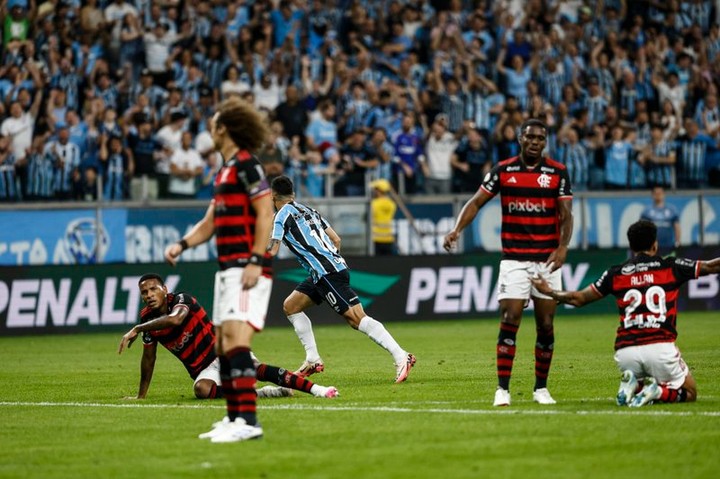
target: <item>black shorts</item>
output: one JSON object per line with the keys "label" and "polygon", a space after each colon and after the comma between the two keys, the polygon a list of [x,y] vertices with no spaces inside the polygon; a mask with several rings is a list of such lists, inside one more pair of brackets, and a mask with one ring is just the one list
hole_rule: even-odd
{"label": "black shorts", "polygon": [[342,315],[353,306],[360,303],[358,296],[350,286],[348,269],[343,271],[328,274],[324,276],[315,284],[310,277],[296,286],[295,290],[308,296],[315,304],[319,304],[323,301],[327,302],[337,313]]}

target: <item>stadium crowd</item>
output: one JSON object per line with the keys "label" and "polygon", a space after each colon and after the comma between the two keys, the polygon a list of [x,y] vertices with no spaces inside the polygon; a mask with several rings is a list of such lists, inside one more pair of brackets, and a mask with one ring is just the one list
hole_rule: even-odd
{"label": "stadium crowd", "polygon": [[541,118],[549,127],[547,154],[567,165],[574,190],[720,187],[720,14],[720,1],[536,0],[46,0],[6,0],[2,12],[2,64],[0,68],[0,200],[5,201],[105,200],[211,197],[213,177],[221,164],[206,130],[219,100],[237,94],[265,113],[273,140],[257,153],[270,178],[285,173],[296,182],[298,196],[363,196],[370,181],[382,177],[407,194],[432,194],[475,191],[492,164],[518,153],[517,128],[526,118]]}

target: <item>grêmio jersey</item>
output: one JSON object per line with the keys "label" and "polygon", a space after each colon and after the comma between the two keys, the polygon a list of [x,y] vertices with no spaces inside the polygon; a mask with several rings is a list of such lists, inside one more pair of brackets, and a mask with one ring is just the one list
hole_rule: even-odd
{"label": "gr\u00eamio jersey", "polygon": [[681,285],[699,276],[700,261],[682,258],[651,256],[640,254],[620,265],[616,265],[606,270],[600,278],[590,286],[603,296],[612,295],[616,297],[616,303],[619,309],[620,321],[616,336],[615,349],[664,342],[674,342],[677,336],[676,326],[678,293]]}
{"label": "gr\u00eamio jersey", "polygon": [[[180,325],[160,330],[147,331],[143,332],[143,344],[149,346],[155,343],[160,343],[181,361],[193,379],[216,359],[216,354],[214,349],[215,341],[213,326],[204,309],[193,296],[186,293],[169,293],[167,297],[169,313],[177,308],[184,308],[188,310],[188,314]],[[159,311],[146,307],[141,310],[139,322],[144,323],[164,315]]]}
{"label": "gr\u00eamio jersey", "polygon": [[325,275],[347,269],[346,263],[325,231],[330,227],[329,222],[314,209],[297,202],[293,201],[284,205],[275,215],[271,239],[283,242],[296,257],[305,270],[311,275],[312,280],[315,284]]}
{"label": "gr\u00eamio jersey", "polygon": [[509,259],[523,261],[545,261],[558,246],[560,236],[558,202],[572,199],[572,191],[568,174],[565,165],[545,157],[533,168],[528,168],[519,157],[513,157],[499,163],[486,175],[480,188],[491,196],[500,194],[502,209],[502,224],[501,235],[503,259]]}
{"label": "gr\u00eamio jersey", "polygon": [[[255,156],[244,150],[239,150],[230,160],[226,161],[216,176],[214,186],[214,223],[219,266],[221,270],[237,267],[244,267],[250,258],[255,236],[256,214],[252,206],[252,201],[263,196],[270,194],[270,189],[261,165]],[[271,275],[271,259],[267,254],[263,262],[263,275]]]}

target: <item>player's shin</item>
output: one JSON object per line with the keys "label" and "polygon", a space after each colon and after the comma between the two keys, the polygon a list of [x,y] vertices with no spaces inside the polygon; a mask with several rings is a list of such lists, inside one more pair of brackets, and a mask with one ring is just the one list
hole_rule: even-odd
{"label": "player's shin", "polygon": [[519,326],[508,323],[501,322],[496,350],[497,366],[498,386],[505,390],[509,390],[509,386],[516,349],[516,338]]}
{"label": "player's shin", "polygon": [[247,424],[253,425],[257,424],[256,413],[256,400],[257,394],[255,390],[256,376],[256,370],[250,354],[250,349],[245,347],[237,347],[225,353],[225,361],[221,361],[221,371],[222,389],[227,402],[227,411],[228,417],[232,422],[238,417],[244,419]]}
{"label": "player's shin", "polygon": [[535,349],[535,390],[545,388],[547,387],[547,380],[552,360],[554,347],[554,333],[552,329],[549,332],[547,331],[538,330]]}

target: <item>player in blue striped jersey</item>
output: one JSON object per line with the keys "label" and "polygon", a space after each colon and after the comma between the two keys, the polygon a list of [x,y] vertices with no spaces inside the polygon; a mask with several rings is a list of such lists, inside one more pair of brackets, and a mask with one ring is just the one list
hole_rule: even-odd
{"label": "player in blue striped jersey", "polygon": [[281,240],[297,258],[311,276],[297,286],[284,302],[283,309],[306,351],[306,359],[296,374],[307,376],[324,370],[324,364],[318,351],[310,320],[304,310],[325,300],[336,312],[344,317],[350,326],[364,333],[393,356],[396,368],[396,383],[405,382],[416,358],[402,348],[380,322],[367,315],[354,290],[350,287],[349,272],[345,259],[339,254],[340,238],[325,219],[315,210],[294,201],[293,182],[286,176],[279,176],[272,181],[272,197],[276,212],[268,252],[272,255],[277,255]]}

